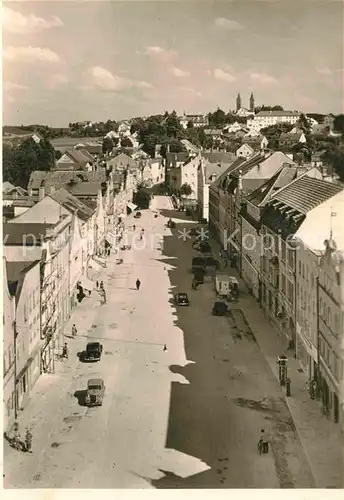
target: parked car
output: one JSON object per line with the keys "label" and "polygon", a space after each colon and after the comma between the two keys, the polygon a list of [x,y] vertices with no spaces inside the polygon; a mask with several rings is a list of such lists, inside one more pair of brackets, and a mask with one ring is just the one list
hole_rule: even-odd
{"label": "parked car", "polygon": [[85,401],[86,406],[100,406],[103,404],[103,400],[105,389],[105,385],[103,379],[90,379],[87,384],[87,388],[86,392]]}
{"label": "parked car", "polygon": [[197,285],[199,284],[203,284],[204,282],[204,274],[205,274],[203,269],[195,269],[194,273],[194,280]]}
{"label": "parked car", "polygon": [[86,361],[99,361],[101,357],[103,346],[98,342],[91,342],[86,345],[86,349],[84,353],[83,360]]}
{"label": "parked car", "polygon": [[134,218],[136,219],[141,218],[142,215],[140,211],[136,212],[135,211]]}
{"label": "parked car", "polygon": [[207,269],[208,267],[216,269],[216,270],[219,269],[220,265],[219,261],[215,259],[214,258],[209,256],[209,257],[206,258],[206,265]]}
{"label": "parked car", "polygon": [[216,301],[213,306],[212,313],[213,315],[218,316],[222,316],[226,315],[228,311],[228,307],[226,303],[221,301]]}
{"label": "parked car", "polygon": [[212,251],[211,248],[210,244],[208,242],[202,241],[199,245],[199,251],[204,254],[211,254]]}
{"label": "parked car", "polygon": [[200,269],[204,271],[205,271],[206,265],[206,260],[202,257],[193,257],[192,260],[192,271],[194,274],[195,270],[196,270]]}
{"label": "parked car", "polygon": [[178,293],[174,295],[175,301],[175,303],[179,306],[189,306],[190,304],[190,302],[187,294],[185,293]]}

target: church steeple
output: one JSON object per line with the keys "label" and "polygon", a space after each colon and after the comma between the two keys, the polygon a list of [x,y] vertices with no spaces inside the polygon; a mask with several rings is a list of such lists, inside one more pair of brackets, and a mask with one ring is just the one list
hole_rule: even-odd
{"label": "church steeple", "polygon": [[236,111],[238,111],[241,107],[241,97],[239,92],[236,99]]}
{"label": "church steeple", "polygon": [[254,113],[255,103],[254,97],[252,92],[250,97],[249,104],[249,109],[252,113],[253,111]]}

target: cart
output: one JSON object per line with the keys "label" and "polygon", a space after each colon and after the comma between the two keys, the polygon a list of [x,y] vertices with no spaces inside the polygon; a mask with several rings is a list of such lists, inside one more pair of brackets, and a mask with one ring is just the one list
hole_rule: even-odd
{"label": "cart", "polygon": [[216,273],[215,276],[215,287],[216,295],[219,297],[227,297],[230,292],[231,278],[230,280],[231,277],[226,274],[222,273]]}

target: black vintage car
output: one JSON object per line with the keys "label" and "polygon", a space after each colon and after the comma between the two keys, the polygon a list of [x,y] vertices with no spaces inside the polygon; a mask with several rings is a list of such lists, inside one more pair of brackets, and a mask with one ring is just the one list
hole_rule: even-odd
{"label": "black vintage car", "polygon": [[193,273],[194,275],[194,280],[195,284],[203,284],[204,282],[204,274],[205,274],[203,269],[195,269]]}
{"label": "black vintage car", "polygon": [[190,304],[190,302],[187,294],[185,293],[178,293],[174,296],[176,305],[181,306],[189,306]]}
{"label": "black vintage car", "polygon": [[101,357],[102,353],[103,347],[99,342],[91,342],[86,345],[86,348],[83,357],[83,361],[99,361]]}
{"label": "black vintage car", "polygon": [[216,316],[224,316],[227,314],[228,308],[227,304],[226,303],[221,301],[216,301],[218,302],[215,302],[212,310],[212,314]]}
{"label": "black vintage car", "polygon": [[134,218],[136,219],[141,218],[142,215],[140,211],[136,212],[135,211]]}
{"label": "black vintage car", "polygon": [[202,257],[193,257],[192,260],[192,272],[195,273],[195,271],[200,269],[204,271],[205,271],[206,265],[206,260]]}

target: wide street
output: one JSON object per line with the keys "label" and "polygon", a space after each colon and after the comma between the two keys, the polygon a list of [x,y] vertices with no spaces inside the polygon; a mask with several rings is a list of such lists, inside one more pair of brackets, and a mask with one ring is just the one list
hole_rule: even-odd
{"label": "wide street", "polygon": [[[43,398],[32,399],[23,414],[36,415],[37,424],[34,430],[34,453],[26,456],[5,446],[5,487],[44,488],[302,488],[313,486],[313,479],[279,386],[246,324],[239,303],[230,318],[212,317],[211,310],[215,296],[211,282],[203,284],[197,291],[191,291],[191,240],[180,238],[179,230],[191,224],[178,219],[178,212],[172,213],[169,198],[155,196],[150,210],[142,211],[143,217],[136,222],[131,215],[126,220],[125,242],[132,243],[132,249],[121,253],[125,263],[116,266],[114,254],[109,260],[104,283],[107,294],[107,304],[101,305],[96,299],[88,312],[88,325],[78,326],[78,338],[70,342],[70,357],[58,375],[51,375]],[[106,387],[103,407],[89,409],[79,405],[74,393],[85,389],[88,378],[103,378]],[[80,363],[76,353],[84,349],[87,340],[100,340],[104,348],[101,362],[94,364]],[[270,454],[261,456],[257,452],[257,440],[262,427],[269,432],[272,444]],[[171,298],[176,291],[187,292],[192,302],[189,308],[175,308]],[[163,216],[154,217],[153,209],[176,218],[177,228],[172,232],[164,227],[168,219]],[[145,238],[139,242],[138,237],[141,227],[145,228]],[[41,428],[47,435],[45,442],[38,438]],[[138,277],[141,281],[141,289],[137,291],[134,284]],[[44,374],[36,385],[44,388]]]}

